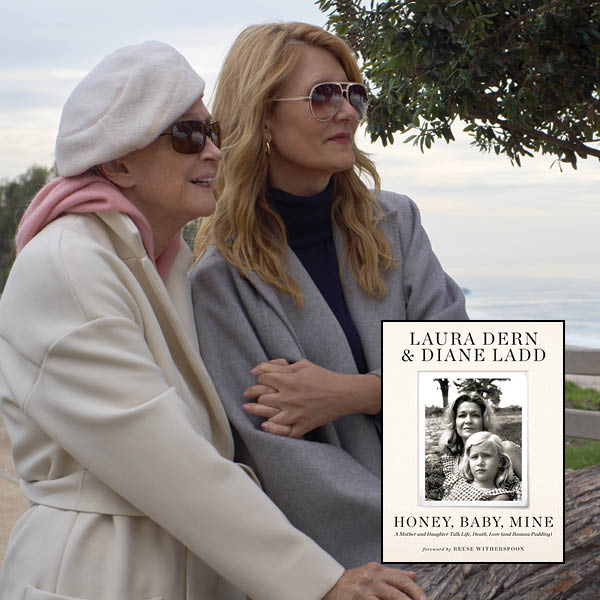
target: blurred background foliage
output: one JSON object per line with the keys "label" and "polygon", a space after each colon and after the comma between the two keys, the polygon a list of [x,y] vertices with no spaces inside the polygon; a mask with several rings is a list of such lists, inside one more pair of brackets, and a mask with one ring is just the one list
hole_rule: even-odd
{"label": "blurred background foliage", "polygon": [[55,167],[49,168],[33,165],[24,173],[11,180],[0,182],[0,292],[2,291],[15,256],[14,237],[18,223],[24,210],[35,195],[49,180],[57,176]]}

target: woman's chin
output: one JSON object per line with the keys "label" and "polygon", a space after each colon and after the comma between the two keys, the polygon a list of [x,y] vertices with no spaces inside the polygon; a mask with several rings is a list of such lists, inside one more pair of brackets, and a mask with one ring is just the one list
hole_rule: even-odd
{"label": "woman's chin", "polygon": [[193,209],[194,215],[192,219],[209,216],[213,214],[216,208],[216,201],[212,187],[208,187],[198,190],[197,196],[193,202]]}

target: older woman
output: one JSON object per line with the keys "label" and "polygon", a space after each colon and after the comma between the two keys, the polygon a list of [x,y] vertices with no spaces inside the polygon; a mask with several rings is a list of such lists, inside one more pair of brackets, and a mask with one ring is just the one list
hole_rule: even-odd
{"label": "older woman", "polygon": [[[380,191],[376,166],[355,146],[354,135],[359,122],[365,117],[368,96],[354,55],[342,40],[318,27],[298,22],[252,26],[239,35],[223,64],[213,108],[224,124],[224,156],[218,174],[218,203],[214,216],[203,221],[196,249],[203,254],[191,275],[200,348],[237,434],[236,449],[238,457],[254,466],[267,492],[295,524],[347,566],[380,559],[381,450],[380,341],[381,319],[466,319],[463,296],[457,285],[445,274],[432,251],[414,203],[405,196]],[[376,191],[369,190],[359,175],[370,175]]]}
{"label": "older woman", "polygon": [[510,459],[511,469],[518,478],[507,482],[502,490],[494,489],[483,492],[470,485],[465,478],[464,471],[467,458],[465,452],[468,439],[474,434],[485,431],[494,433],[497,428],[493,409],[489,402],[477,394],[461,394],[449,405],[444,416],[445,430],[440,439],[440,447],[444,453],[441,458],[444,476],[443,495],[443,500],[465,501],[494,499],[501,494],[506,494],[512,499],[520,499],[521,489],[519,480],[521,476],[521,454],[517,445],[507,440],[502,441],[502,448],[505,455]]}
{"label": "older woman", "polygon": [[249,595],[255,599],[327,599],[378,596],[380,587],[397,599],[420,598],[421,591],[409,575],[372,565],[348,572],[303,534],[295,529],[252,480],[250,472],[233,463],[233,440],[223,409],[197,352],[186,272],[192,255],[180,239],[180,228],[190,219],[210,214],[215,207],[212,185],[219,159],[219,127],[202,102],[204,83],[177,51],[162,43],[150,42],[116,51],[103,60],[77,87],[64,106],[56,148],[56,162],[61,177],[44,187],[26,211],[17,234],[18,255],[0,302],[0,398],[21,486],[32,505],[15,526],[8,545],[0,587],[1,600],[232,599]]}

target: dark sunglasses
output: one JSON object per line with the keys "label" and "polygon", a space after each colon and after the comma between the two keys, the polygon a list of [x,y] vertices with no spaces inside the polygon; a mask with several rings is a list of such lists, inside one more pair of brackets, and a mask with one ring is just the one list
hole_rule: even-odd
{"label": "dark sunglasses", "polygon": [[207,136],[218,147],[220,147],[221,139],[219,122],[212,120],[188,120],[177,122],[171,126],[170,131],[161,134],[158,136],[169,135],[171,138],[172,147],[176,152],[186,154],[194,154],[202,152],[206,144]]}
{"label": "dark sunglasses", "polygon": [[304,100],[309,100],[309,108],[313,116],[320,121],[327,121],[334,117],[341,105],[344,96],[355,110],[357,114],[357,120],[362,120],[366,114],[368,101],[368,97],[366,88],[362,83],[342,82],[323,82],[312,87],[308,96],[276,99],[275,101]]}

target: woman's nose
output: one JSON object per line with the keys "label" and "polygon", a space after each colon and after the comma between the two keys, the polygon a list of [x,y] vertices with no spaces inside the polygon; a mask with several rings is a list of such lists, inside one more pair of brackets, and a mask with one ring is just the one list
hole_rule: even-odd
{"label": "woman's nose", "polygon": [[207,136],[205,147],[199,155],[200,160],[213,160],[218,162],[222,156],[222,152],[220,148],[213,142],[211,137]]}
{"label": "woman's nose", "polygon": [[335,116],[342,119],[351,119],[358,120],[358,116],[356,111],[349,101],[347,89],[342,92],[341,104]]}

